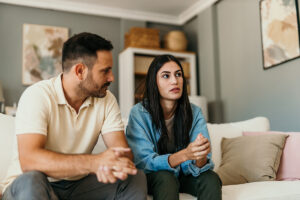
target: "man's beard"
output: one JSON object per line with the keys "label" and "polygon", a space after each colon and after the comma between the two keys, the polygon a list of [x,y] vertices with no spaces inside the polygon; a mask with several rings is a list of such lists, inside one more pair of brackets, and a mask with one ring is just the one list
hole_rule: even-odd
{"label": "man's beard", "polygon": [[[95,83],[92,77],[92,75],[88,75],[87,79],[79,84],[80,94],[84,96],[91,97],[101,98],[105,97],[107,92],[106,91],[111,82],[107,82],[100,87]],[[87,88],[96,88],[92,90]]]}

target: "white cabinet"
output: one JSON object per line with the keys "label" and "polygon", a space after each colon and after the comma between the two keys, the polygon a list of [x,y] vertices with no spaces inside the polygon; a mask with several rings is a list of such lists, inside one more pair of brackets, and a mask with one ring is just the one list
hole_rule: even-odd
{"label": "white cabinet", "polygon": [[163,50],[148,49],[140,48],[135,48],[131,47],[126,49],[119,54],[119,102],[121,113],[123,118],[128,118],[129,116],[130,110],[140,97],[143,91],[143,86],[148,68],[151,62],[155,56],[165,54],[170,54],[176,57],[180,61],[183,66],[184,71],[188,84],[188,89],[189,95],[196,95],[197,91],[196,78],[196,66],[195,53],[189,52],[178,52]]}

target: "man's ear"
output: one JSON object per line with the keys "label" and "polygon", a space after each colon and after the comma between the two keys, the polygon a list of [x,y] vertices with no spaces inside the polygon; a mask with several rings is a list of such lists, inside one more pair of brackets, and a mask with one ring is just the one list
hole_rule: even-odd
{"label": "man's ear", "polygon": [[75,69],[74,70],[76,75],[79,80],[84,80],[87,74],[88,70],[87,66],[83,65],[85,64],[79,63],[75,65]]}

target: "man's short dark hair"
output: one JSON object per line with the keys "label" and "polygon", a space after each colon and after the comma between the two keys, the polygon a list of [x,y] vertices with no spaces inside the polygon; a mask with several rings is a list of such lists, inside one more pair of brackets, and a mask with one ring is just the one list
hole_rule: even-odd
{"label": "man's short dark hair", "polygon": [[90,33],[85,32],[74,35],[70,38],[64,43],[62,53],[62,68],[64,72],[68,72],[74,64],[76,64],[80,62],[84,64],[90,68],[92,68],[94,64],[97,57],[97,51],[104,50],[110,51],[114,48],[113,47],[110,41],[107,40],[98,35]]}

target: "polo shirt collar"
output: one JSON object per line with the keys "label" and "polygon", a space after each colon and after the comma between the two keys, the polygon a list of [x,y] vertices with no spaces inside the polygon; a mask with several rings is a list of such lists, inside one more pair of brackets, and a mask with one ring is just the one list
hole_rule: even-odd
{"label": "polo shirt collar", "polygon": [[[68,104],[68,103],[65,97],[62,85],[62,79],[63,73],[59,74],[61,75],[58,75],[55,81],[54,85],[57,95],[57,100],[59,105],[64,105]],[[88,106],[93,104],[93,99],[92,97],[88,97],[84,102],[81,107],[83,107]]]}

